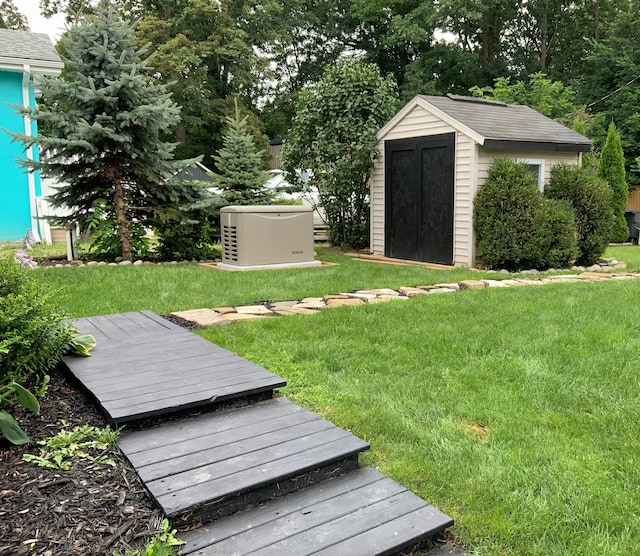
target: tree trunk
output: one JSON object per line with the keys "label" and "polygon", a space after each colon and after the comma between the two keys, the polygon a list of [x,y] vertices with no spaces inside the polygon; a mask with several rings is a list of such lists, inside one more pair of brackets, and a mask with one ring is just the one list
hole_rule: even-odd
{"label": "tree trunk", "polygon": [[184,145],[186,141],[186,128],[184,122],[180,122],[177,127],[176,130],[176,140],[180,145]]}
{"label": "tree trunk", "polygon": [[116,173],[113,177],[114,195],[116,221],[118,237],[122,247],[122,258],[127,261],[132,261],[132,252],[130,232],[127,221],[125,207],[124,191],[120,175]]}

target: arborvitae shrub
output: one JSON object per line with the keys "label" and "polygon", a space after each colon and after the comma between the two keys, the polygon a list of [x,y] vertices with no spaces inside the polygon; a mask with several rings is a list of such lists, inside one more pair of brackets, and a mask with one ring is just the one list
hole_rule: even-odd
{"label": "arborvitae shrub", "polygon": [[565,164],[559,164],[552,169],[550,182],[545,189],[545,194],[548,198],[569,201],[574,209],[577,228],[579,253],[576,264],[583,265],[590,265],[596,263],[606,249],[610,236],[614,218],[611,202],[611,191],[607,183],[598,177],[592,172],[581,167]]}
{"label": "arborvitae shrub", "polygon": [[0,386],[14,380],[22,384],[33,375],[42,374],[56,364],[71,345],[72,336],[71,327],[64,322],[62,312],[58,309],[54,293],[36,279],[32,272],[21,267],[12,260],[0,259]]}
{"label": "arborvitae shrub", "polygon": [[612,121],[609,126],[607,137],[598,164],[598,175],[607,182],[611,190],[611,201],[614,218],[611,231],[610,241],[617,242],[625,242],[629,236],[629,232],[625,217],[625,211],[628,198],[628,186],[626,182],[625,160],[620,137]]}
{"label": "arborvitae shrub", "polygon": [[576,226],[573,209],[569,202],[549,201],[539,190],[535,179],[525,163],[519,163],[506,158],[496,160],[489,171],[489,178],[477,195],[474,205],[474,225],[477,235],[478,254],[488,268],[505,268],[511,270],[520,270],[528,268],[563,268],[571,265],[578,255]]}
{"label": "arborvitae shrub", "polygon": [[534,177],[525,164],[515,162],[509,159],[502,158],[496,160],[490,169],[487,181],[477,194],[474,205],[474,224],[477,235],[478,254],[488,268],[505,268],[512,270],[537,267],[541,259],[538,229],[544,207],[544,200],[539,191]]}
{"label": "arborvitae shrub", "polygon": [[546,234],[545,242],[548,246],[548,251],[546,256],[543,260],[542,266],[548,268],[569,268],[579,256],[577,229],[573,207],[569,202],[551,199],[546,199],[540,231],[541,234]]}

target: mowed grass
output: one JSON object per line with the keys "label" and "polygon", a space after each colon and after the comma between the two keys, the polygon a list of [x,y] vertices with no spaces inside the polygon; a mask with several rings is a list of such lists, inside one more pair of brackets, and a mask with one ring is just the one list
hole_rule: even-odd
{"label": "mowed grass", "polygon": [[474,291],[365,306],[326,310],[318,315],[274,318],[201,331],[201,335],[283,376],[289,383],[282,393],[370,442],[373,449],[363,460],[385,472],[456,519],[453,536],[477,555],[632,555],[640,552],[640,307],[640,280],[620,282],[568,284]]}
{"label": "mowed grass", "polygon": [[488,274],[462,268],[449,270],[434,270],[418,265],[393,266],[355,260],[336,250],[318,247],[318,259],[337,265],[311,268],[241,272],[233,272],[201,267],[195,264],[163,264],[159,265],[44,268],[35,270],[38,278],[59,290],[63,304],[70,316],[78,317],[146,309],[162,314],[175,311],[200,308],[253,303],[268,300],[288,300],[365,288],[413,286],[488,276]]}

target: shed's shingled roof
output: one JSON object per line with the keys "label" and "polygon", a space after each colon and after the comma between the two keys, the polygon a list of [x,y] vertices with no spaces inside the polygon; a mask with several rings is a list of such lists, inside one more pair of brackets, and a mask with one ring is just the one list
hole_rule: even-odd
{"label": "shed's shingled roof", "polygon": [[500,141],[522,141],[540,143],[548,143],[586,145],[590,145],[591,141],[585,137],[530,108],[522,105],[512,105],[494,101],[489,101],[475,97],[464,97],[452,95],[448,97],[438,96],[418,95],[422,99],[482,136],[487,140]]}
{"label": "shed's shingled roof", "polygon": [[48,35],[43,33],[34,33],[23,31],[0,29],[0,61],[3,58],[8,58],[38,61],[61,62],[60,57],[56,51]]}

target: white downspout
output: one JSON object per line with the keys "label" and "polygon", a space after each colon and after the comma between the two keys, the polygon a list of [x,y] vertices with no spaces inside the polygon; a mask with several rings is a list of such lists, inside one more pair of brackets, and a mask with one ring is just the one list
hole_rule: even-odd
{"label": "white downspout", "polygon": [[[31,231],[39,242],[40,241],[39,232],[38,209],[37,204],[35,182],[35,174],[29,170],[28,175],[28,183],[31,221]],[[23,106],[30,109],[29,82],[30,84],[30,65],[23,64],[22,95]],[[27,137],[32,137],[31,119],[26,113],[23,117],[24,123],[24,132]],[[31,145],[27,150],[26,155],[28,160],[33,160],[33,148]]]}

